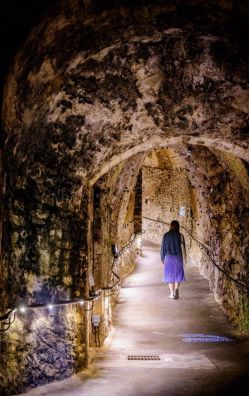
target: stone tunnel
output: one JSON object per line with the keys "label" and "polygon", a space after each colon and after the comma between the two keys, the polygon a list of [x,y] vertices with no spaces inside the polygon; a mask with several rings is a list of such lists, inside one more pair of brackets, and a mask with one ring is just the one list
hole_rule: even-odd
{"label": "stone tunnel", "polygon": [[1,193],[1,244],[0,279],[1,349],[0,374],[1,390],[4,395],[17,394],[28,389],[66,378],[89,367],[89,349],[98,346],[91,330],[92,316],[100,317],[99,346],[103,343],[109,332],[121,279],[133,272],[141,251],[141,240],[147,239],[159,243],[171,220],[178,219],[187,242],[188,260],[208,282],[217,304],[228,319],[243,334],[249,334],[248,268],[249,246],[249,153],[248,117],[249,103],[248,72],[248,49],[245,42],[249,6],[247,1],[211,0],[128,1],[63,0],[47,2],[14,54],[5,72],[2,103]]}

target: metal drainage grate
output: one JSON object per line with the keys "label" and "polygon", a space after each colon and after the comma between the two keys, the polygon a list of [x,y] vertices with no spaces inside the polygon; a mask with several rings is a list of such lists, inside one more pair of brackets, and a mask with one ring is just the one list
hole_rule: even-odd
{"label": "metal drainage grate", "polygon": [[140,355],[128,355],[128,360],[156,360],[156,361],[160,360],[160,356],[154,356],[146,355],[148,356]]}

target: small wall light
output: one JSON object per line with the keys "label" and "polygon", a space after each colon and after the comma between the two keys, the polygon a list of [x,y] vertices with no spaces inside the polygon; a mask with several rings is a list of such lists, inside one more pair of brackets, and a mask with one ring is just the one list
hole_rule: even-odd
{"label": "small wall light", "polygon": [[187,155],[190,156],[192,155],[192,146],[190,145],[188,146]]}
{"label": "small wall light", "polygon": [[26,307],[24,306],[20,306],[19,309],[21,313],[25,313],[26,311]]}
{"label": "small wall light", "polygon": [[184,217],[186,214],[186,210],[185,206],[182,206],[179,210],[179,216]]}

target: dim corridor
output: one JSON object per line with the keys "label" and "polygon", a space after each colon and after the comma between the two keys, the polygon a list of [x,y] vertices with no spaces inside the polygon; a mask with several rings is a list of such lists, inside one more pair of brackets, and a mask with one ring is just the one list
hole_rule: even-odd
{"label": "dim corridor", "polygon": [[[180,286],[180,300],[170,300],[168,287],[162,283],[162,268],[159,255],[159,245],[146,241],[143,245],[143,254],[134,273],[123,281],[118,303],[115,308],[114,317],[114,329],[102,349],[92,351],[93,360],[88,371],[74,376],[69,379],[35,389],[25,394],[31,396],[39,395],[62,396],[95,396],[99,395],[124,396],[168,395],[172,396],[185,395],[191,396],[204,395],[238,395],[245,385],[249,370],[249,343],[247,338],[238,335],[220,309],[208,287],[208,282],[200,276],[197,267],[187,266],[186,271],[187,282]],[[131,356],[158,356],[160,360],[127,360]]]}

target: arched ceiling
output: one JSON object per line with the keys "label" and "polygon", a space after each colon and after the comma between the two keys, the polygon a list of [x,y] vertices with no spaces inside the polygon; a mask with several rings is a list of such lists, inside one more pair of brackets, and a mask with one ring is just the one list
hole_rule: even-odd
{"label": "arched ceiling", "polygon": [[[32,31],[25,45],[19,52],[7,79],[3,111],[5,131],[7,135],[6,150],[11,160],[24,167],[23,173],[39,174],[54,178],[57,169],[72,180],[72,184],[79,186],[86,178],[94,181],[119,161],[139,152],[174,144],[189,143],[219,148],[249,160],[248,147],[248,112],[249,108],[248,63],[241,40],[234,34],[232,27],[236,20],[232,1],[191,1],[187,6],[185,1],[107,2],[104,8],[96,1],[68,1],[64,0]],[[245,10],[245,4],[241,2],[241,9]]]}

